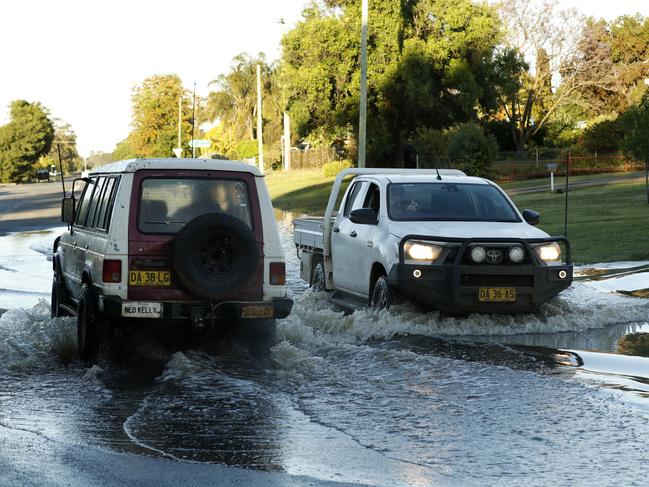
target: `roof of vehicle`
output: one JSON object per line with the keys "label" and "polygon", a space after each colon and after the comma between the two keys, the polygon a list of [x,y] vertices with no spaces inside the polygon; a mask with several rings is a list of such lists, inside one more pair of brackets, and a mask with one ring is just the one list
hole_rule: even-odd
{"label": "roof of vehicle", "polygon": [[469,184],[482,184],[484,185],[491,184],[489,181],[482,178],[469,176],[457,175],[446,175],[442,173],[440,176],[441,180],[437,179],[437,175],[423,174],[411,174],[403,175],[389,174],[385,175],[379,174],[373,175],[373,177],[382,178],[389,183],[440,183]]}
{"label": "roof of vehicle", "polygon": [[226,171],[244,172],[251,173],[256,176],[261,176],[261,174],[256,166],[234,161],[225,160],[207,159],[167,158],[154,158],[146,159],[133,159],[115,162],[93,169],[90,174],[117,173],[123,173],[134,172],[141,169],[182,170],[203,170]]}

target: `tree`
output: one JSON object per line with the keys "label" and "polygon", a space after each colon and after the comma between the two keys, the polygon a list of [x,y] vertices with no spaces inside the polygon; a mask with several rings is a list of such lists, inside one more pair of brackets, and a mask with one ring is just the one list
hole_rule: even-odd
{"label": "tree", "polygon": [[121,157],[126,152],[128,156],[137,157],[171,157],[173,148],[177,147],[178,123],[178,100],[182,98],[182,113],[181,136],[182,146],[186,148],[191,137],[192,107],[191,99],[187,91],[183,89],[181,79],[176,75],[157,75],[145,79],[142,83],[134,88],[132,98],[132,130],[127,139],[128,143],[128,151],[124,151],[125,147],[118,147],[117,152]]}
{"label": "tree", "polygon": [[[521,56],[525,59],[527,67],[516,82],[511,77],[517,70],[503,69],[500,78],[503,82],[500,90],[501,106],[510,125],[517,152],[523,152],[526,145],[551,119],[557,110],[570,101],[577,92],[586,87],[604,83],[608,75],[604,58],[598,55],[588,60],[579,55],[578,43],[584,20],[573,10],[558,10],[556,0],[537,1],[533,0],[504,0],[500,7],[500,14],[507,29],[508,62],[502,62],[502,68],[511,67],[515,62],[514,57]],[[560,79],[560,85],[553,90],[554,79]]]}
{"label": "tree", "polygon": [[647,202],[649,205],[649,90],[647,90],[638,104],[631,107],[622,115],[621,120],[623,131],[625,135],[622,145],[626,153],[638,160],[645,162],[645,174],[647,197]]}
{"label": "tree", "polygon": [[581,64],[587,64],[599,59],[609,74],[601,83],[585,85],[579,92],[584,102],[584,109],[589,116],[603,116],[621,113],[634,103],[638,101],[644,89],[644,80],[649,77],[649,20],[637,15],[635,16],[622,16],[611,22],[589,19],[585,26],[579,46]]}
{"label": "tree", "polygon": [[60,148],[61,160],[65,174],[70,174],[79,170],[82,160],[78,153],[76,143],[76,134],[68,123],[57,121],[58,122],[55,126],[55,130],[54,137],[51,148],[48,154],[40,158],[38,164],[41,167],[49,169],[51,165],[54,165],[59,170],[59,146]]}
{"label": "tree", "polygon": [[50,150],[54,136],[54,128],[47,109],[38,102],[30,103],[24,100],[15,100],[10,105],[10,122],[0,128],[0,181],[5,182],[17,182],[26,181],[32,178],[35,166],[40,157],[46,155]]}
{"label": "tree", "polygon": [[87,159],[87,163],[89,168],[96,168],[112,162],[119,159],[114,159],[113,154],[114,153],[110,153],[98,151],[91,151],[89,156]]}
{"label": "tree", "polygon": [[489,176],[489,169],[497,154],[498,146],[494,136],[490,134],[486,135],[481,127],[475,123],[467,123],[459,126],[451,132],[448,137],[448,154],[450,161],[471,176],[485,177]]}
{"label": "tree", "polygon": [[233,57],[230,71],[209,83],[217,89],[209,93],[200,118],[204,121],[218,121],[219,129],[211,132],[215,144],[220,151],[234,156],[236,152],[235,148],[242,140],[251,141],[257,138],[256,128],[257,120],[257,81],[256,70],[258,64],[261,70],[262,90],[263,140],[276,145],[280,143],[282,120],[282,104],[276,67],[266,62],[262,52],[255,58],[243,53]]}
{"label": "tree", "polygon": [[[417,128],[424,127],[436,131],[476,118],[480,110],[495,106],[495,91],[483,79],[494,76],[492,63],[495,47],[500,41],[497,16],[491,7],[466,0],[417,0],[397,2],[389,0],[370,1],[368,51],[368,161],[400,165],[404,164],[404,146]],[[349,140],[357,133],[359,90],[359,52],[360,10],[355,0],[330,0],[324,3],[314,3],[303,12],[303,19],[283,38],[282,77],[287,106],[300,137],[307,137],[323,127],[330,141],[343,137]]]}

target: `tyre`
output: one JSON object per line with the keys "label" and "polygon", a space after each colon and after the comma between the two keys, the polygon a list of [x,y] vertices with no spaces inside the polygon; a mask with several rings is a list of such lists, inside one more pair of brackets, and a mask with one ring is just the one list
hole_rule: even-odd
{"label": "tyre", "polygon": [[77,319],[77,336],[78,354],[80,359],[86,361],[93,362],[98,360],[102,362],[109,360],[112,356],[113,338],[113,327],[110,321],[97,312],[95,299],[88,284],[83,284],[79,301]]}
{"label": "tyre", "polygon": [[398,304],[398,297],[395,290],[389,284],[385,276],[380,276],[375,283],[372,295],[371,304],[372,308],[378,310],[387,309],[394,305]]}
{"label": "tyre", "polygon": [[223,300],[235,296],[244,287],[250,283],[258,268],[260,257],[259,247],[253,233],[241,220],[226,214],[212,213],[199,216],[185,225],[176,238],[174,245],[174,265],[176,274],[183,286],[196,296],[211,301]]}
{"label": "tyre", "polygon": [[318,262],[313,269],[311,279],[311,288],[315,291],[326,291],[326,287],[325,272],[324,266],[322,262]]}
{"label": "tyre", "polygon": [[51,295],[51,317],[56,318],[64,316],[63,311],[60,306],[60,299],[61,293],[56,276],[53,279]]}
{"label": "tyre", "polygon": [[58,261],[55,257],[53,260],[54,273],[52,285],[51,300],[51,317],[54,318],[66,316],[70,316],[70,313],[61,307],[61,304],[65,302],[65,290],[62,284],[63,282],[61,273],[58,265]]}
{"label": "tyre", "polygon": [[252,358],[259,363],[265,366],[270,365],[270,357],[271,349],[276,343],[276,319],[257,319],[253,320],[243,320],[239,322],[238,332],[246,344],[249,353]]}

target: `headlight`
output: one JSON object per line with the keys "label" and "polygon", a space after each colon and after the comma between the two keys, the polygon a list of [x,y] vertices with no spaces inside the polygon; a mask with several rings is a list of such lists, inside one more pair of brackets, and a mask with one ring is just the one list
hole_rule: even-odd
{"label": "headlight", "polygon": [[410,263],[407,261],[415,261],[416,263],[427,262],[433,262],[438,259],[442,252],[443,248],[442,246],[422,241],[409,241],[411,240],[405,242],[404,247],[404,254],[406,263]]}
{"label": "headlight", "polygon": [[540,245],[534,249],[539,258],[543,261],[547,263],[555,263],[560,262],[561,252],[560,246],[556,243],[552,242],[552,243]]}

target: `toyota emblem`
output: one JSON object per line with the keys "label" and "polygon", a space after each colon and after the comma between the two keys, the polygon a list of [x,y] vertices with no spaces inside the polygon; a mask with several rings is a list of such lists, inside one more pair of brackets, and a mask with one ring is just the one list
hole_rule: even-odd
{"label": "toyota emblem", "polygon": [[493,250],[488,250],[486,254],[486,259],[488,263],[493,264],[497,264],[501,263],[503,259],[503,255],[501,251],[492,249]]}

